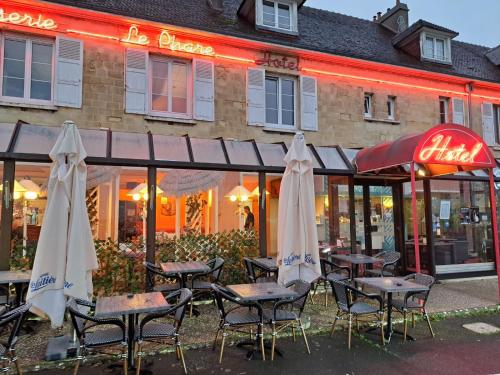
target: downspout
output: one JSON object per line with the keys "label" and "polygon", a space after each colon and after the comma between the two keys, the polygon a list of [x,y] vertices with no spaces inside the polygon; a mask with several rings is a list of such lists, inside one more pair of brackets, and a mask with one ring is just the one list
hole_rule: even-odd
{"label": "downspout", "polygon": [[467,94],[467,98],[468,118],[468,125],[469,129],[472,129],[472,94],[474,87],[474,82],[471,81],[465,85],[465,87]]}

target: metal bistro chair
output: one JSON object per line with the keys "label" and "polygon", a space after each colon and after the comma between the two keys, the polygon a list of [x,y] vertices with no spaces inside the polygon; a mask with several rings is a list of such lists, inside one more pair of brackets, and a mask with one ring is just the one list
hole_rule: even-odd
{"label": "metal bistro chair", "polygon": [[4,373],[10,373],[10,367],[12,363],[14,363],[18,374],[22,374],[22,370],[15,352],[15,347],[18,341],[19,332],[22,324],[32,304],[25,304],[5,313],[0,316],[0,329],[4,330],[6,327],[11,327],[10,333],[6,342],[2,342],[0,345],[0,360],[2,364],[0,371]]}
{"label": "metal bistro chair", "polygon": [[378,268],[364,270],[367,275],[382,277],[387,276],[385,277],[395,276],[396,272],[396,266],[401,257],[401,253],[394,251],[385,251],[373,256],[383,260],[382,267]]}
{"label": "metal bistro chair", "polygon": [[430,320],[425,307],[427,302],[430,291],[435,282],[435,277],[428,275],[419,273],[415,273],[405,277],[405,279],[424,286],[428,287],[428,291],[418,292],[407,292],[403,299],[397,299],[393,300],[393,309],[402,314],[404,321],[404,339],[406,342],[407,332],[407,317],[408,313],[411,313],[412,319],[412,327],[415,328],[415,313],[419,313],[423,315],[427,322],[432,337],[436,337],[432,328]]}
{"label": "metal bistro chair", "polygon": [[[89,350],[97,349],[117,345],[121,345],[122,349],[121,357],[123,361],[123,370],[125,375],[128,373],[127,356],[127,350],[128,346],[127,341],[127,330],[124,321],[117,318],[99,319],[92,316],[92,310],[96,306],[89,302],[77,299],[70,299],[67,304],[68,309],[75,331],[80,343],[80,348],[73,374],[77,374],[80,366],[85,360],[85,356]],[[112,328],[99,329],[90,331],[91,329],[99,326],[112,326]],[[79,307],[86,309],[91,309],[88,314],[81,313]]]}
{"label": "metal bistro chair", "polygon": [[311,296],[311,300],[314,304],[313,296],[315,298],[317,290],[319,284],[323,284],[325,291],[325,307],[329,306],[328,305],[328,286],[331,281],[346,281],[351,279],[351,269],[346,266],[341,266],[334,263],[326,259],[321,258],[320,261],[321,273],[322,273],[320,277],[315,284],[313,292]]}
{"label": "metal bistro chair", "polygon": [[208,272],[194,274],[191,279],[190,285],[193,293],[193,297],[191,301],[190,308],[190,318],[193,313],[193,302],[207,296],[212,296],[211,290],[211,284],[218,284],[220,279],[224,264],[224,259],[217,257],[207,262],[207,264],[210,268]]}
{"label": "metal bistro chair", "polygon": [[[185,314],[186,307],[192,297],[192,293],[188,288],[184,288],[167,295],[166,300],[173,303],[173,306],[163,312],[150,314],[144,317],[139,324],[136,331],[137,353],[137,363],[136,374],[139,375],[141,366],[141,358],[144,354],[141,350],[144,341],[159,343],[164,343],[165,338],[173,340],[176,350],[177,359],[181,361],[185,375],[187,371],[181,344],[179,337],[179,333]],[[169,317],[173,318],[173,324],[167,323],[154,322],[154,320]]]}
{"label": "metal bistro chair", "polygon": [[174,274],[167,274],[158,266],[152,263],[148,262],[144,262],[148,283],[148,285],[154,285],[153,291],[157,292],[161,292],[162,294],[166,295],[181,288],[181,276]]}
{"label": "metal bistro chair", "polygon": [[[348,325],[348,348],[351,349],[352,320],[354,316],[356,323],[356,328],[359,334],[359,325],[358,318],[362,316],[377,316],[376,322],[380,325],[381,333],[381,340],[383,345],[385,344],[384,333],[384,303],[382,297],[377,294],[367,294],[341,281],[330,281],[338,309],[334,321],[332,325],[331,336],[333,336],[337,320],[343,320],[347,315]],[[377,306],[370,305],[362,300],[363,298],[377,302]]]}
{"label": "metal bistro chair", "polygon": [[255,264],[252,259],[246,257],[243,258],[245,265],[247,277],[249,282],[251,283],[274,282],[276,281],[276,277],[272,277],[263,269]]}
{"label": "metal bistro chair", "polygon": [[[265,353],[263,333],[263,310],[260,304],[256,302],[242,302],[229,291],[225,288],[212,283],[212,288],[219,312],[220,321],[213,344],[213,350],[215,350],[220,331],[222,331],[222,338],[221,349],[218,363],[222,363],[223,353],[228,330],[235,332],[250,334],[251,338],[253,335],[252,327],[256,328],[257,335],[263,360],[265,360]],[[223,305],[225,301],[232,303],[232,307],[228,309]],[[248,331],[243,330],[248,328]]]}
{"label": "metal bistro chair", "polygon": [[298,325],[303,336],[307,351],[310,355],[310,350],[303,324],[302,325],[301,316],[311,289],[311,284],[300,280],[295,280],[284,286],[288,288],[292,288],[298,295],[296,298],[277,301],[273,306],[272,310],[264,310],[264,321],[270,323],[272,330],[272,337],[271,360],[274,360],[275,343],[277,334],[281,331],[291,326],[294,342],[295,340],[295,326]]}

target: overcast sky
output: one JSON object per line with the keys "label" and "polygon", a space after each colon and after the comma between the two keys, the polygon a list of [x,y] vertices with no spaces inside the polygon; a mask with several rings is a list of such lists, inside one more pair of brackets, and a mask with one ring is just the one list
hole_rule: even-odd
{"label": "overcast sky", "polygon": [[[441,26],[449,28],[459,33],[458,40],[490,47],[500,45],[500,0],[401,0],[409,6],[410,25],[419,19],[423,19]],[[384,12],[395,5],[395,0],[307,0],[307,6],[329,10],[365,19],[370,19],[379,11]]]}

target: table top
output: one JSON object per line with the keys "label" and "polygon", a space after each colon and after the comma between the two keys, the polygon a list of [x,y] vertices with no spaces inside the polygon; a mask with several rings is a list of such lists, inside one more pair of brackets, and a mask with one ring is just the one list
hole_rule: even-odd
{"label": "table top", "polygon": [[95,318],[100,318],[115,317],[121,315],[127,315],[143,313],[149,313],[161,311],[168,309],[171,305],[167,303],[164,296],[159,292],[136,294],[114,296],[97,298],[95,313]]}
{"label": "table top", "polygon": [[227,288],[228,289],[243,301],[256,301],[277,300],[298,297],[297,293],[291,289],[286,288],[275,282],[268,282],[264,283],[240,284],[232,285],[228,285]]}
{"label": "table top", "polygon": [[0,284],[17,283],[29,283],[31,279],[31,270],[16,270],[14,271],[0,271]]}
{"label": "table top", "polygon": [[277,271],[278,269],[277,259],[274,257],[269,257],[265,258],[255,258],[251,260],[258,266],[268,271],[273,272]]}
{"label": "table top", "polygon": [[427,291],[429,287],[422,285],[418,284],[404,279],[400,277],[369,277],[367,278],[355,278],[355,282],[369,286],[386,293],[404,292],[415,291]]}
{"label": "table top", "polygon": [[383,259],[373,257],[361,254],[334,254],[333,253],[332,258],[342,261],[354,264],[367,264],[383,262]]}
{"label": "table top", "polygon": [[183,273],[201,273],[205,272],[210,271],[210,267],[204,263],[199,261],[188,261],[186,262],[171,262],[161,263],[161,267],[165,273],[173,274],[178,273],[182,274]]}

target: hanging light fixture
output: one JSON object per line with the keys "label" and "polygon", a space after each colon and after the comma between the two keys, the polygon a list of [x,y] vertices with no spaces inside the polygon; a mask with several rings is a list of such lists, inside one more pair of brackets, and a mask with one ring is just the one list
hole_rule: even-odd
{"label": "hanging light fixture", "polygon": [[[257,186],[251,193],[252,196],[258,196],[256,197],[260,196],[259,186]],[[265,190],[265,195],[269,195],[270,194],[267,190],[266,188]]]}
{"label": "hanging light fixture", "polygon": [[[147,184],[145,182],[138,184],[134,189],[130,190],[127,194],[127,196],[131,196],[134,201],[138,201],[142,200],[146,201],[149,199],[148,188]],[[163,194],[163,190],[161,190],[158,186],[156,189],[156,195],[158,195]]]}
{"label": "hanging light fixture", "polygon": [[231,202],[245,202],[249,200],[252,193],[249,192],[244,186],[240,185],[239,185],[235,187],[225,196],[228,197]]}
{"label": "hanging light fixture", "polygon": [[36,200],[38,197],[41,191],[40,187],[34,182],[30,179],[26,178],[19,181],[19,185],[21,185],[25,190],[23,193],[24,198],[28,200]]}

